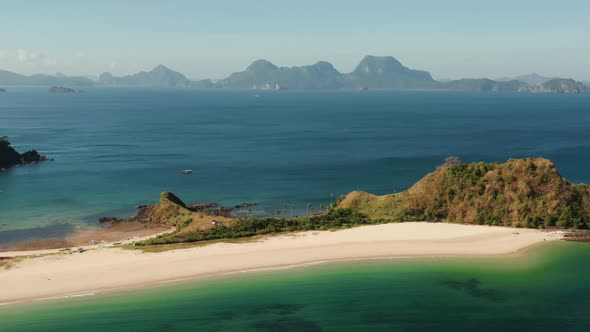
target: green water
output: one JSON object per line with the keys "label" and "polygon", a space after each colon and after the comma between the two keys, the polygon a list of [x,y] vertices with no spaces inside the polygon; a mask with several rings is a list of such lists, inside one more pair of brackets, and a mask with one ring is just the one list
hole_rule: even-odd
{"label": "green water", "polygon": [[276,271],[241,274],[169,284],[155,288],[0,308],[0,331],[311,331],[553,331],[584,331],[590,324],[590,244],[565,242],[545,245],[518,256],[499,258],[449,258],[410,260],[387,260],[338,263]]}

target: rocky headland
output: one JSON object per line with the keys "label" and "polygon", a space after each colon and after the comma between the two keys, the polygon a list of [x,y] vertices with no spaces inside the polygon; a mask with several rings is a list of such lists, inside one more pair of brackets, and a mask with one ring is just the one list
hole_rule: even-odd
{"label": "rocky headland", "polygon": [[34,164],[38,162],[49,160],[46,156],[40,155],[36,150],[32,150],[22,153],[22,154],[18,152],[12,147],[10,142],[6,136],[2,136],[4,137],[0,137],[0,172],[14,166],[19,166],[27,164]]}
{"label": "rocky headland", "polygon": [[[463,163],[454,159],[449,160],[404,192],[381,196],[355,191],[334,201],[324,212],[296,218],[273,217],[259,218],[233,215],[230,208],[224,208],[214,203],[187,205],[173,193],[165,192],[161,194],[159,204],[141,207],[137,215],[129,220],[140,223],[165,225],[175,227],[175,231],[138,244],[139,245],[160,244],[234,238],[285,232],[337,229],[363,225],[410,221],[420,221],[546,229],[587,229],[590,223],[590,186],[583,184],[572,184],[560,175],[552,162],[544,158],[530,159],[512,159],[504,163]],[[249,206],[249,204],[241,204],[237,206]]]}

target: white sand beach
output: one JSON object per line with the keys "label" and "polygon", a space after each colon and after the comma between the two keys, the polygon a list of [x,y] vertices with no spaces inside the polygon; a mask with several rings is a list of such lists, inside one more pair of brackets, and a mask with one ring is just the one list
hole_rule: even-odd
{"label": "white sand beach", "polygon": [[[360,227],[336,231],[318,231],[263,237],[250,242],[236,243],[220,243],[155,253],[145,253],[139,250],[127,250],[109,247],[93,247],[82,253],[66,253],[55,250],[47,250],[40,252],[0,252],[1,257],[20,256],[30,256],[25,259],[19,260],[9,269],[0,269],[0,305],[59,297],[72,296],[145,286],[167,281],[242,271],[268,269],[318,262],[379,258],[405,258],[431,256],[469,256],[510,254],[540,242],[559,240],[563,234],[559,231],[550,232],[541,230],[419,222],[409,222]],[[38,257],[29,257],[37,254],[46,254]]]}

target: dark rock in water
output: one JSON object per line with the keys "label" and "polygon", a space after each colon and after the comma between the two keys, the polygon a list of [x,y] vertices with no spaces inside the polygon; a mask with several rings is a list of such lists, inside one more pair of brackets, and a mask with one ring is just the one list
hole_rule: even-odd
{"label": "dark rock in water", "polygon": [[30,164],[48,160],[45,156],[41,155],[35,150],[28,151],[22,154],[18,153],[11,145],[6,136],[0,138],[0,169],[6,169],[15,166],[17,167],[26,164]]}
{"label": "dark rock in water", "polygon": [[75,90],[70,88],[59,86],[51,86],[48,91],[51,93],[73,93],[77,91]]}
{"label": "dark rock in water", "polygon": [[28,151],[21,154],[21,160],[22,164],[34,163],[47,160],[47,157],[41,155],[35,150],[30,150],[32,151]]}
{"label": "dark rock in water", "polygon": [[235,209],[245,208],[255,206],[258,204],[256,203],[241,203],[239,204],[234,206]]}
{"label": "dark rock in water", "polygon": [[116,217],[102,217],[100,218],[99,219],[99,223],[103,224],[106,223],[114,223],[119,221],[123,221],[125,219],[120,219]]}
{"label": "dark rock in water", "polygon": [[6,92],[6,89],[0,88],[0,92]]}

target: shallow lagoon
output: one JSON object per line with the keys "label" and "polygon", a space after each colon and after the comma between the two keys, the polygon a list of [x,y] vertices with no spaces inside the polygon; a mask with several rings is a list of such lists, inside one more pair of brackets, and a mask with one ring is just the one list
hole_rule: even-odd
{"label": "shallow lagoon", "polygon": [[165,284],[152,288],[102,294],[87,297],[45,301],[32,304],[0,307],[0,330],[5,331],[348,331],[366,330],[371,331],[507,331],[579,331],[590,323],[590,245],[586,243],[557,242],[535,247],[524,253],[505,257],[442,258],[359,261],[325,264],[281,270],[228,275]]}

